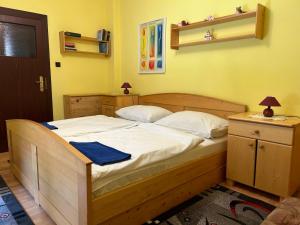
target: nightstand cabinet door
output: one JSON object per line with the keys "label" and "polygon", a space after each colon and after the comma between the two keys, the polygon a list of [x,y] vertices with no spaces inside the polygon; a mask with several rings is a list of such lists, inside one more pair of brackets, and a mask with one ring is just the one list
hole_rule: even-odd
{"label": "nightstand cabinet door", "polygon": [[274,143],[262,141],[258,140],[257,153],[256,172],[255,187],[262,190],[275,194],[282,196],[289,196],[289,185],[291,164],[292,150],[291,146]]}
{"label": "nightstand cabinet door", "polygon": [[227,178],[248,185],[253,186],[254,184],[255,163],[256,145],[256,140],[254,139],[236,136],[234,135],[228,135],[228,142],[227,165]]}

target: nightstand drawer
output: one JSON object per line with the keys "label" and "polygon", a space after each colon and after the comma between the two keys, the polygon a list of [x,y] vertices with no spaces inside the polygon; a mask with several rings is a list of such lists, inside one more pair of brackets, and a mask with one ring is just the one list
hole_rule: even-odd
{"label": "nightstand drawer", "polygon": [[262,124],[240,121],[230,120],[229,130],[229,134],[252,138],[284,144],[291,145],[293,144],[293,138],[294,132],[293,128],[278,126]]}
{"label": "nightstand drawer", "polygon": [[102,98],[102,105],[106,105],[115,106],[116,104],[116,97],[104,96]]}

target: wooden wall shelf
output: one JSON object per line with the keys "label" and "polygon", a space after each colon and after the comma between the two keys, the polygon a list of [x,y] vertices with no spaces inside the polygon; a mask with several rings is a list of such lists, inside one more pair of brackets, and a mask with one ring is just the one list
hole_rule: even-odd
{"label": "wooden wall shelf", "polygon": [[[202,21],[189,24],[190,25],[180,27],[180,26],[173,24],[171,26],[171,49],[175,49],[177,50],[181,47],[200,45],[215,43],[231,41],[238,40],[253,38],[259,39],[263,39],[264,24],[264,20],[265,8],[263,5],[259,4],[258,3],[256,11],[252,11],[241,14],[235,14],[216,18],[212,21]],[[205,40],[197,41],[185,43],[179,43],[180,32],[183,31],[201,28],[219,24],[247,19],[250,18],[256,18],[255,25],[255,29],[254,33],[246,34],[235,36],[229,37],[210,40],[211,41]]]}
{"label": "wooden wall shelf", "polygon": [[[106,57],[110,56],[110,41],[99,41],[95,38],[83,36],[79,37],[67,36],[64,31],[60,31],[62,32],[59,32],[60,42],[60,52],[63,54],[72,54],[91,55],[106,56]],[[65,47],[65,43],[68,42],[73,42],[71,41],[82,42],[91,42],[97,44],[98,47],[99,43],[106,43],[108,46],[108,51],[105,53],[89,51],[77,50],[75,51],[71,50],[67,50]]]}

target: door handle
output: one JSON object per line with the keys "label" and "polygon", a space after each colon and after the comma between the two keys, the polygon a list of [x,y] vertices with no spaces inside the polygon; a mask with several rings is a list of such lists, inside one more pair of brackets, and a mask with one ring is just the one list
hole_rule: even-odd
{"label": "door handle", "polygon": [[35,83],[39,84],[39,86],[40,92],[44,92],[45,88],[44,81],[44,77],[43,76],[39,76],[39,80],[35,81]]}

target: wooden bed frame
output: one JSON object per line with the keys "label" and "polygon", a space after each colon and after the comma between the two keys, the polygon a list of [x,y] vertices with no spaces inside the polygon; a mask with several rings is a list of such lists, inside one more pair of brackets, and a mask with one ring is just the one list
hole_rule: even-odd
{"label": "wooden bed frame", "polygon": [[[27,120],[8,120],[7,125],[11,167],[13,173],[35,199],[36,203],[40,205],[58,225],[138,225],[153,218],[188,199],[207,188],[225,180],[226,150],[176,167],[110,192],[97,197],[93,198],[92,191],[91,161],[61,138],[46,128],[37,123]],[[246,111],[246,106],[208,97],[186,94],[172,94],[162,94],[148,95],[139,97],[139,103],[144,104],[161,106],[172,111],[190,110],[207,112],[224,117]]]}

